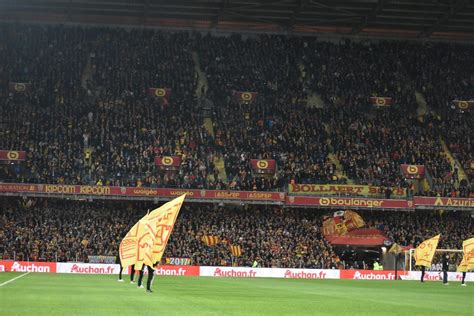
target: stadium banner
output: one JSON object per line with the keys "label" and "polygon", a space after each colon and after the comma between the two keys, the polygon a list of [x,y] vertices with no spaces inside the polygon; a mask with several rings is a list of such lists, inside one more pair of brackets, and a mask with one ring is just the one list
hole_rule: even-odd
{"label": "stadium banner", "polygon": [[452,209],[469,208],[474,209],[474,198],[460,198],[438,197],[414,197],[414,202],[416,206],[420,206],[434,208]]}
{"label": "stadium banner", "polygon": [[171,97],[171,91],[173,91],[169,88],[149,88],[148,91],[149,95],[155,97],[169,99],[170,95]]}
{"label": "stadium banner", "polygon": [[474,109],[474,100],[454,100],[452,101],[456,108],[463,111],[467,110]]}
{"label": "stadium banner", "polygon": [[172,257],[168,257],[164,259],[166,260],[165,261],[166,265],[191,265],[191,259],[189,258],[182,258]]}
{"label": "stadium banner", "polygon": [[390,97],[370,97],[370,102],[373,106],[382,107],[388,107],[392,105],[393,103],[393,99]]}
{"label": "stadium banner", "polygon": [[68,262],[66,263],[58,262],[56,266],[56,273],[63,273],[86,274],[118,274],[120,270],[119,264],[114,264],[92,263],[72,263]]}
{"label": "stadium banner", "polygon": [[0,150],[0,160],[15,161],[22,161],[26,160],[26,151],[5,150],[4,150]]}
{"label": "stadium banner", "polygon": [[250,103],[248,102],[253,102],[256,98],[258,94],[257,92],[238,91],[234,91],[233,94],[233,95],[236,100],[237,101],[242,103],[245,102]]}
{"label": "stadium banner", "polygon": [[181,157],[179,156],[158,156],[160,157],[155,157],[154,162],[155,160],[155,164],[159,170],[163,170],[167,171],[172,170],[179,170],[179,169],[181,165]]}
{"label": "stadium banner", "polygon": [[402,209],[413,208],[413,204],[412,201],[403,200],[387,199],[354,198],[338,197],[318,197],[296,196],[286,196],[286,206],[307,206],[320,207],[335,208],[362,209],[366,208],[375,209]]}
{"label": "stadium banner", "polygon": [[413,179],[419,179],[424,177],[425,171],[425,166],[423,165],[418,165],[400,164],[400,169],[402,173],[406,178]]}
{"label": "stadium banner", "polygon": [[27,92],[31,90],[31,83],[24,83],[14,82],[10,82],[9,85],[9,90],[13,92],[21,93],[23,92]]}
{"label": "stadium banner", "polygon": [[[346,185],[324,184],[288,184],[288,190],[289,194],[302,195],[336,195],[338,194],[367,196],[385,194],[381,187],[376,186],[362,185]],[[391,189],[392,193],[390,194],[397,197],[406,197],[406,192],[403,188],[393,187]]]}
{"label": "stadium banner", "polygon": [[56,266],[56,262],[36,262],[28,261],[30,262],[22,261],[0,260],[0,271],[9,272],[28,272],[51,273],[57,273]]}
{"label": "stadium banner", "polygon": [[274,174],[276,170],[276,161],[272,159],[251,159],[250,161],[253,172],[257,174]]}
{"label": "stadium banner", "polygon": [[116,256],[112,256],[94,255],[89,255],[88,258],[89,263],[97,263],[114,264],[116,261]]}
{"label": "stadium banner", "polygon": [[74,195],[107,196],[138,197],[161,198],[174,198],[185,193],[187,194],[187,199],[202,200],[227,200],[250,201],[261,201],[282,204],[285,198],[285,193],[281,192],[238,191],[224,190],[209,190],[187,189],[156,188],[146,187],[130,187],[108,186],[67,185],[55,184],[36,184],[0,183],[0,192],[35,193],[40,193],[50,195]]}
{"label": "stadium banner", "polygon": [[[366,280],[395,280],[395,270],[341,270],[340,279]],[[398,276],[405,275],[406,271],[397,271]]]}
{"label": "stadium banner", "polygon": [[[442,281],[442,271],[425,271],[424,281]],[[413,280],[420,281],[421,277],[421,271],[408,271],[404,274],[400,276],[402,280]],[[462,272],[448,272],[448,281],[455,281],[462,282]],[[472,282],[474,281],[474,273],[471,272],[466,273],[466,277],[465,281]]]}
{"label": "stadium banner", "polygon": [[200,276],[217,277],[233,277],[256,278],[260,277],[277,278],[288,278],[311,279],[340,279],[340,270],[332,269],[334,270],[326,269],[302,269],[280,268],[260,268],[238,267],[218,267],[200,266]]}

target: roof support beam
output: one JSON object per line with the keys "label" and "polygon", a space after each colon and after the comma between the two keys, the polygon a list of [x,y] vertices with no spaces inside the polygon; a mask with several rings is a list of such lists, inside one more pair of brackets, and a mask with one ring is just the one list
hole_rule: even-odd
{"label": "roof support beam", "polygon": [[297,0],[296,5],[290,17],[289,21],[289,25],[290,27],[294,25],[296,18],[298,15],[302,10],[305,5],[307,5],[308,1],[309,0]]}
{"label": "roof support beam", "polygon": [[225,10],[228,4],[228,0],[221,0],[219,7],[218,13],[212,18],[211,23],[211,28],[214,28],[218,26],[219,20],[224,13]]}
{"label": "roof support beam", "polygon": [[390,1],[391,0],[378,0],[376,7],[367,15],[365,16],[359,25],[353,28],[351,33],[354,34],[358,33],[366,27],[370,22],[370,21],[374,21],[379,14],[383,11],[384,5]]}
{"label": "roof support beam", "polygon": [[457,13],[461,10],[467,5],[469,1],[467,0],[457,0],[455,4],[450,7],[449,11],[448,11],[443,15],[427,29],[421,32],[418,36],[419,38],[424,37],[428,37],[432,35],[433,33],[437,31],[442,24],[448,21]]}

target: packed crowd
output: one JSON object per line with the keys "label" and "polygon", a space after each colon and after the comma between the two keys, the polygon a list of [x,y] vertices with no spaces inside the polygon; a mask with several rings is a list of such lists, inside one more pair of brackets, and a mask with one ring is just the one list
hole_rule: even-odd
{"label": "packed crowd", "polygon": [[[29,154],[25,163],[0,165],[0,181],[224,189],[257,190],[284,190],[287,183],[344,183],[348,177],[356,183],[406,187],[410,184],[400,174],[399,163],[423,164],[427,167],[431,188],[418,194],[467,196],[473,192],[467,180],[460,179],[460,167],[472,178],[473,150],[470,129],[474,122],[471,115],[449,107],[451,99],[472,99],[473,78],[469,70],[470,46],[458,50],[456,45],[365,41],[323,42],[313,38],[292,38],[280,36],[216,36],[179,32],[174,33],[151,30],[126,30],[118,28],[90,28],[1,24],[0,34],[5,40],[0,46],[0,101],[0,149],[25,150]],[[203,127],[194,58],[198,58],[209,85],[201,92],[213,105],[213,132]],[[278,172],[269,177],[255,177],[250,166],[250,159],[276,159]],[[161,155],[182,156],[182,165],[177,172],[158,172],[153,157]],[[374,109],[367,101],[370,96],[393,97],[394,105],[390,108]],[[422,92],[432,112],[420,119],[414,91]],[[326,106],[322,109],[308,108],[304,102],[311,91],[317,91]],[[248,102],[241,102],[234,97],[234,91],[257,92],[256,98]],[[151,96],[148,88],[168,88],[172,92],[162,99]],[[32,83],[25,92],[9,91],[9,82]],[[461,165],[453,167],[443,152],[443,140]],[[215,156],[224,157],[226,177],[220,177],[215,164]],[[342,177],[329,157],[332,151],[343,167]]]}
{"label": "packed crowd", "polygon": [[[238,266],[252,266],[255,261],[262,267],[327,268],[339,268],[343,263],[339,260],[338,251],[325,240],[321,232],[323,211],[292,209],[263,206],[222,207],[215,205],[187,204],[181,210],[163,258],[189,258],[194,265]],[[0,254],[3,259],[52,261],[87,261],[89,256],[95,255],[116,256],[121,239],[146,210],[157,207],[149,203],[79,202],[52,200],[27,200],[12,198],[3,198],[0,213]],[[388,240],[404,246],[416,246],[426,239],[441,233],[439,248],[460,249],[463,240],[470,238],[472,234],[473,220],[468,212],[434,212],[428,211],[415,213],[372,211],[359,212],[369,228],[377,228],[384,232]],[[203,236],[216,236],[218,241],[215,246],[208,246],[203,240]],[[242,255],[235,257],[231,256],[230,245],[240,245]]]}

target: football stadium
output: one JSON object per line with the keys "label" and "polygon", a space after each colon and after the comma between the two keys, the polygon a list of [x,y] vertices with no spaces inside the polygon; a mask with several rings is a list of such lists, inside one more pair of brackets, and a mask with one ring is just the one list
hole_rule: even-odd
{"label": "football stadium", "polygon": [[0,315],[454,315],[474,315],[474,2],[465,0],[77,0],[0,0]]}

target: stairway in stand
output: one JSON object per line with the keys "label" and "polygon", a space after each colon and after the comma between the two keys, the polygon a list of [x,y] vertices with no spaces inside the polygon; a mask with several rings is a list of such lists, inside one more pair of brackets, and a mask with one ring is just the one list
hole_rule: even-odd
{"label": "stairway in stand", "polygon": [[[338,159],[336,154],[334,153],[334,149],[331,143],[330,137],[327,142],[330,151],[328,155],[328,159],[336,166],[336,170],[335,175],[336,175],[338,179],[346,178],[347,180],[347,184],[354,184],[354,181],[346,176],[344,173],[343,167]],[[328,124],[325,124],[325,129],[329,136],[332,134],[332,130]]]}
{"label": "stairway in stand", "polygon": [[[213,105],[211,101],[206,98],[206,93],[208,89],[208,83],[206,73],[201,69],[200,64],[198,52],[194,51],[192,53],[192,58],[194,62],[195,73],[197,76],[197,85],[195,93],[200,103],[200,107],[203,120],[203,126],[210,135],[214,138],[215,136],[214,127],[214,123],[212,117],[212,112]],[[214,157],[213,162],[216,168],[219,172],[218,179],[225,183],[228,181],[226,172],[225,168],[225,164],[223,156],[216,154]],[[214,181],[214,175],[215,174],[211,173],[207,176],[210,181]]]}

